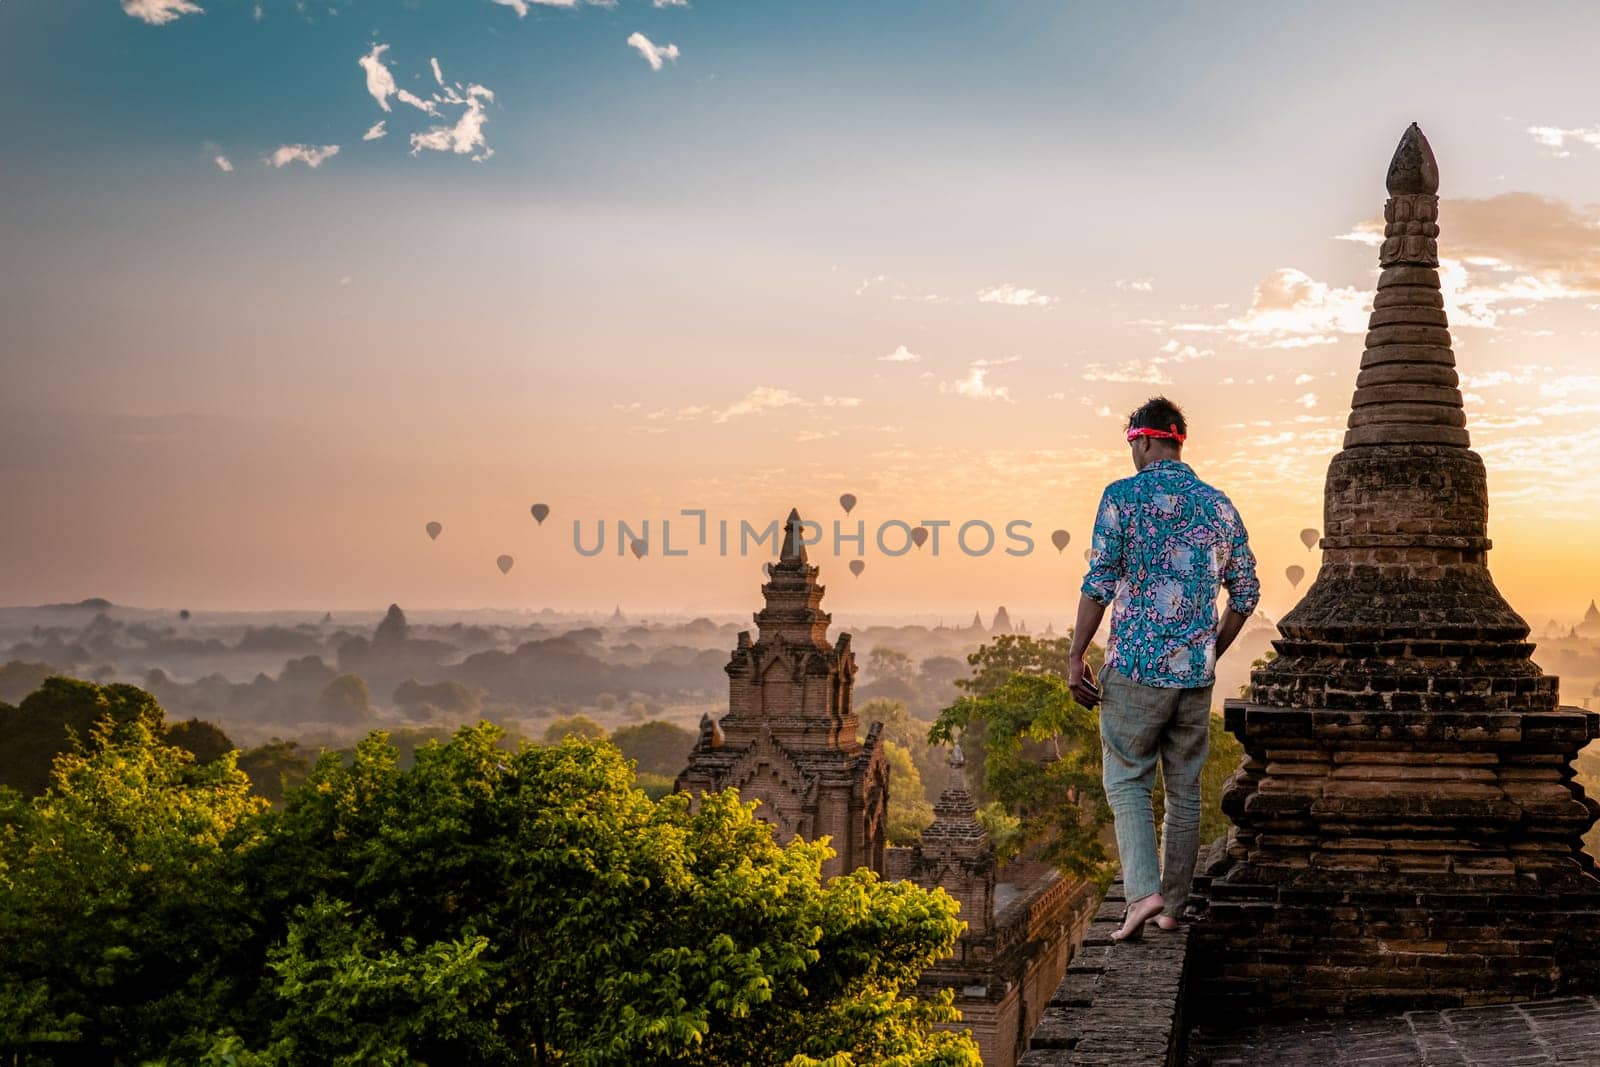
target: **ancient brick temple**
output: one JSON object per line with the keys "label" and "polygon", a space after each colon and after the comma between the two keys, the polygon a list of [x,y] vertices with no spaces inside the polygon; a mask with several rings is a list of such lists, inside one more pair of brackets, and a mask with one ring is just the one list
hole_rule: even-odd
{"label": "ancient brick temple", "polygon": [[879,740],[881,724],[873,723],[862,742],[852,703],[852,686],[857,669],[847,633],[831,645],[826,636],[831,617],[819,608],[825,588],[817,582],[818,567],[808,564],[797,511],[790,511],[778,560],[770,566],[770,579],[762,587],[766,607],[754,615],[759,637],[754,641],[743,631],[725,669],[729,677],[729,711],[718,723],[705,716],[699,739],[675,787],[695,794],[735,787],[747,798],[760,800],[757,815],[777,827],[779,839],[830,837],[836,855],[823,866],[825,877],[864,867],[883,873],[888,770]]}
{"label": "ancient brick temple", "polygon": [[1024,859],[1001,865],[967,786],[961,748],[952,748],[951,778],[934,807],[935,819],[914,845],[888,849],[886,876],[906,879],[926,888],[941,887],[961,903],[960,917],[968,924],[952,955],[925,970],[918,985],[923,995],[949,988],[963,1019],[957,1028],[970,1028],[986,1067],[1012,1067],[1023,1050],[1094,911],[1099,891],[1091,881],[1064,877],[1052,867]]}
{"label": "ancient brick temple", "polygon": [[1532,663],[1528,626],[1497,591],[1488,570],[1486,469],[1469,441],[1437,271],[1438,171],[1428,142],[1415,124],[1403,135],[1389,170],[1379,280],[1344,445],[1326,473],[1323,565],[1304,599],[1280,621],[1276,660],[1253,673],[1249,699],[1227,701],[1224,720],[1248,754],[1224,795],[1224,808],[1236,824],[1221,860],[1211,866],[1208,909],[1191,934],[1191,977],[1203,1016],[1232,1008],[1249,1013],[1350,1012],[1474,1004],[1600,988],[1600,880],[1579,839],[1600,810],[1573,781],[1573,756],[1600,731],[1600,716],[1558,705],[1557,682]]}

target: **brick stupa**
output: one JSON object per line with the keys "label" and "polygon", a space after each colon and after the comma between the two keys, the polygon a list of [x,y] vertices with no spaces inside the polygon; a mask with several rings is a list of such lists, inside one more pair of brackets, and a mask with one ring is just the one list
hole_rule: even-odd
{"label": "brick stupa", "polygon": [[1496,590],[1487,566],[1487,495],[1484,462],[1471,450],[1437,270],[1438,170],[1429,143],[1414,123],[1403,136],[1390,167],[1379,280],[1344,445],[1327,470],[1321,571],[1302,601],[1280,621],[1276,660],[1253,672],[1249,699],[1226,702],[1225,723],[1247,752],[1222,801],[1236,827],[1210,868],[1207,909],[1193,932],[1195,990],[1203,1013],[1283,1014],[1364,1012],[1507,1001],[1600,988],[1600,882],[1580,840],[1600,809],[1572,780],[1574,755],[1600,732],[1600,716],[1558,704],[1557,681],[1534,665],[1528,626]]}
{"label": "brick stupa", "polygon": [[836,855],[824,864],[825,877],[864,867],[883,873],[889,771],[880,739],[881,723],[873,723],[863,741],[852,701],[856,665],[849,633],[830,644],[826,633],[832,617],[819,608],[825,587],[818,583],[818,567],[808,564],[798,512],[790,511],[778,560],[770,565],[770,578],[762,587],[766,606],[753,616],[759,631],[754,643],[748,631],[741,632],[725,672],[729,675],[729,712],[719,722],[703,718],[700,736],[675,787],[696,795],[735,786],[746,799],[760,800],[757,815],[775,826],[778,840],[830,838]]}

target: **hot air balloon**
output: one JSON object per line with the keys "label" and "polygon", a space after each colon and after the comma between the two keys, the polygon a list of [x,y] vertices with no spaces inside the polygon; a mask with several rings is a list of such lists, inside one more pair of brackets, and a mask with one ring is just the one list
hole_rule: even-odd
{"label": "hot air balloon", "polygon": [[426,524],[425,529],[430,539],[436,539],[442,531],[442,526],[437,520]]}
{"label": "hot air balloon", "polygon": [[1070,533],[1063,529],[1058,529],[1052,532],[1051,538],[1052,542],[1058,550],[1058,553],[1065,550],[1063,549],[1070,543]]}
{"label": "hot air balloon", "polygon": [[531,513],[537,523],[541,524],[548,515],[550,510],[547,504],[540,503],[534,503],[531,508]]}
{"label": "hot air balloon", "polygon": [[840,495],[839,502],[845,513],[848,515],[856,504],[858,499],[851,492]]}
{"label": "hot air balloon", "polygon": [[927,528],[919,526],[913,529],[910,536],[916,547],[920,549],[926,542],[929,536],[929,532]]}
{"label": "hot air balloon", "polygon": [[188,621],[191,617],[191,612],[187,609],[180,609],[179,616],[180,620]]}
{"label": "hot air balloon", "polygon": [[497,566],[503,574],[508,573],[512,568],[514,564],[514,560],[512,556],[508,555],[500,555],[496,561]]}
{"label": "hot air balloon", "polygon": [[853,575],[859,577],[864,570],[865,564],[863,560],[859,559],[851,560],[848,566]]}
{"label": "hot air balloon", "polygon": [[631,544],[631,548],[636,558],[642,559],[647,550],[647,545],[642,539],[634,539]]}
{"label": "hot air balloon", "polygon": [[1308,550],[1314,547],[1319,538],[1319,531],[1314,528],[1305,528],[1300,533],[1300,539]]}
{"label": "hot air balloon", "polygon": [[1285,574],[1292,586],[1297,587],[1306,574],[1304,568],[1298,565],[1291,565],[1285,569]]}

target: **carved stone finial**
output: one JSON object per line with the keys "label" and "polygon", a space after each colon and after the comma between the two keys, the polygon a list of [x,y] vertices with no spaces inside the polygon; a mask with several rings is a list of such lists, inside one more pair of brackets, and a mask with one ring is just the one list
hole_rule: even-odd
{"label": "carved stone finial", "polygon": [[1387,190],[1392,195],[1437,194],[1439,182],[1437,163],[1429,143],[1417,124],[1413,122],[1403,134],[1390,163],[1386,181]]}
{"label": "carved stone finial", "polygon": [[792,508],[785,523],[785,531],[780,554],[780,562],[791,561],[806,562],[807,558],[802,534],[803,532],[802,521],[796,508]]}

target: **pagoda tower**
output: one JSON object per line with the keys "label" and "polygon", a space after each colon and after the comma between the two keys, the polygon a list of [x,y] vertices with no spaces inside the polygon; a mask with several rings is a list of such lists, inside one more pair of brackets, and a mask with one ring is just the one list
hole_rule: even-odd
{"label": "pagoda tower", "polygon": [[881,723],[872,724],[864,741],[858,738],[859,722],[851,702],[856,666],[849,633],[829,644],[827,632],[831,617],[819,607],[825,588],[817,582],[819,568],[808,563],[797,510],[790,510],[779,555],[762,590],[766,606],[754,615],[759,634],[753,642],[748,631],[741,632],[725,672],[729,675],[729,711],[719,721],[703,718],[698,740],[675,787],[696,794],[735,786],[746,800],[759,800],[757,815],[776,826],[778,840],[829,838],[836,855],[823,866],[825,877],[864,867],[883,873],[889,771],[880,739]]}
{"label": "pagoda tower", "polygon": [[1251,1013],[1358,1012],[1478,1004],[1600,988],[1600,881],[1580,839],[1600,810],[1573,781],[1572,759],[1600,730],[1600,716],[1558,704],[1557,681],[1534,665],[1528,626],[1498,592],[1488,569],[1486,468],[1469,440],[1437,270],[1438,169],[1429,144],[1415,123],[1405,131],[1390,166],[1379,279],[1344,444],[1326,473],[1321,570],[1302,601],[1280,621],[1276,660],[1253,672],[1249,699],[1226,701],[1225,724],[1247,751],[1222,800],[1236,826],[1201,884],[1208,901],[1191,939],[1197,993],[1206,1007]]}

